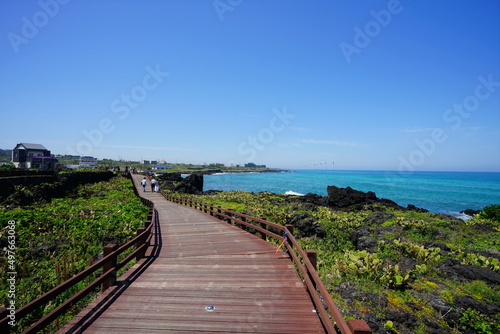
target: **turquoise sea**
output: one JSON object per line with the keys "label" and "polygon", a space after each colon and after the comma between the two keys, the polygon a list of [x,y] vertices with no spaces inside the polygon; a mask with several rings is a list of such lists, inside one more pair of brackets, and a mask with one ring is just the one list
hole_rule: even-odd
{"label": "turquoise sea", "polygon": [[204,190],[241,190],[253,192],[266,191],[283,194],[289,192],[301,194],[314,193],[321,195],[327,195],[327,186],[332,185],[339,187],[350,187],[357,190],[375,192],[377,197],[390,199],[403,206],[410,204],[423,208],[435,213],[443,213],[460,217],[459,211],[470,209],[478,210],[492,204],[500,204],[500,172],[421,172],[357,171],[295,170],[289,173],[247,173],[206,175],[204,179]]}

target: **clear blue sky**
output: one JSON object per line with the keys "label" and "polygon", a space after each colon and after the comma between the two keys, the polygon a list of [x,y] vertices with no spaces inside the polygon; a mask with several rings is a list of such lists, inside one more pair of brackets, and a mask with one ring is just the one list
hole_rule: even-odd
{"label": "clear blue sky", "polygon": [[302,0],[162,0],[152,1],[43,0],[39,1],[3,1],[0,5],[0,75],[1,148],[13,148],[18,142],[41,143],[56,154],[77,154],[108,158],[165,160],[169,162],[242,164],[248,162],[283,168],[313,168],[334,161],[337,169],[500,171],[500,2],[496,0],[472,1],[392,0],[388,1]]}

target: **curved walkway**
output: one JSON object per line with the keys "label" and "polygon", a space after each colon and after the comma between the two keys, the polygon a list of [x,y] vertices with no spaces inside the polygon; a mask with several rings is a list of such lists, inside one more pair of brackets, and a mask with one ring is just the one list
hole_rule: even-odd
{"label": "curved walkway", "polygon": [[139,183],[142,176],[134,174],[134,181],[141,195],[154,202],[159,217],[154,246],[147,257],[139,262],[120,279],[115,286],[107,291],[62,329],[61,333],[302,333],[325,333],[304,286],[288,256],[284,252],[275,253],[276,247],[253,235],[194,209],[167,201],[159,194],[148,191],[144,193]]}

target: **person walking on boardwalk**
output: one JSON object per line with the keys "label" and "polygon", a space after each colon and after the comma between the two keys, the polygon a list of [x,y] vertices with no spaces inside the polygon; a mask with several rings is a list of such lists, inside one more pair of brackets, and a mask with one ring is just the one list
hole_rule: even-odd
{"label": "person walking on boardwalk", "polygon": [[141,184],[143,188],[143,192],[146,192],[146,189],[147,181],[145,176],[141,182]]}
{"label": "person walking on boardwalk", "polygon": [[160,185],[159,181],[157,181],[155,182],[155,186],[154,190],[155,192],[159,192],[160,190]]}
{"label": "person walking on boardwalk", "polygon": [[154,192],[155,190],[155,185],[156,185],[158,181],[154,180],[156,179],[151,179],[151,192]]}

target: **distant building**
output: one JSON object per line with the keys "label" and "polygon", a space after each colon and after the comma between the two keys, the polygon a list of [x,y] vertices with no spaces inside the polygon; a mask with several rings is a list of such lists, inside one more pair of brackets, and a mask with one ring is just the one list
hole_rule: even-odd
{"label": "distant building", "polygon": [[31,168],[50,169],[54,169],[59,161],[51,156],[51,152],[44,147],[44,146],[40,144],[22,143],[18,143],[12,152],[12,163],[18,168]]}
{"label": "distant building", "polygon": [[98,166],[98,163],[97,158],[96,158],[89,156],[81,156],[79,160],[79,167],[84,168],[94,168]]}
{"label": "distant building", "polygon": [[154,166],[153,169],[158,169],[156,170],[163,169],[171,169],[174,167],[166,166],[156,165],[158,166]]}
{"label": "distant building", "polygon": [[149,164],[152,163],[148,160],[142,160],[141,163],[144,164]]}

